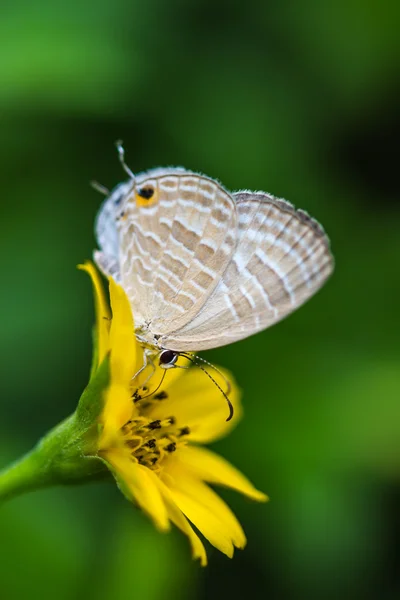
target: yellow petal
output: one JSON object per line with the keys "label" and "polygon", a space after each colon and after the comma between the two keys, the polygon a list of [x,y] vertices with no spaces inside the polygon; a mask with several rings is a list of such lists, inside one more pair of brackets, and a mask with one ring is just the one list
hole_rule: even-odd
{"label": "yellow petal", "polygon": [[[169,387],[168,383],[169,371],[165,379],[166,385],[161,387],[168,390],[168,399],[153,406],[150,410],[150,416],[154,419],[161,419],[170,415],[174,415],[177,421],[178,426],[189,426],[191,433],[189,440],[204,443],[213,441],[226,435],[238,422],[242,413],[240,402],[240,393],[231,374],[226,371],[222,371],[231,384],[231,390],[229,398],[234,407],[234,415],[230,422],[225,421],[229,414],[229,408],[223,395],[216,385],[211,381],[203,371],[196,367],[183,371],[186,375],[176,380]],[[221,376],[215,375],[218,384],[224,389],[225,384]]]}
{"label": "yellow petal", "polygon": [[131,378],[142,364],[143,359],[141,348],[137,342],[135,337],[133,316],[129,301],[122,287],[116,284],[112,278],[109,278],[110,290],[110,298],[112,313],[112,319],[110,333],[110,346],[111,350],[110,363],[110,368],[111,380],[126,384],[130,384]]}
{"label": "yellow petal", "polygon": [[162,497],[156,480],[157,476],[149,469],[132,461],[131,458],[120,449],[113,449],[104,453],[103,457],[113,468],[118,477],[122,479],[125,489],[127,488],[138,505],[152,520],[157,528],[162,531],[169,531],[169,520],[166,506]]}
{"label": "yellow petal", "polygon": [[268,501],[268,496],[256,489],[250,481],[237,469],[222,457],[208,449],[189,445],[179,449],[179,455],[176,456],[176,460],[182,461],[189,471],[194,475],[207,482],[224,486],[235,490],[243,494],[256,501]]}
{"label": "yellow petal", "polygon": [[110,384],[105,393],[104,407],[101,419],[103,429],[100,441],[100,450],[111,444],[120,429],[132,416],[135,410],[131,395],[131,379],[137,371],[143,357],[141,348],[136,341],[132,311],[127,297],[123,289],[110,278],[110,299],[112,311],[112,318],[110,332]]}
{"label": "yellow petal", "polygon": [[135,416],[137,412],[132,399],[129,387],[118,382],[111,380],[109,385],[104,393],[104,405],[100,421],[102,428],[98,444],[99,452],[112,446],[118,445],[120,437],[120,430],[131,418]]}
{"label": "yellow petal", "polygon": [[158,485],[167,508],[169,518],[188,538],[192,548],[192,554],[194,559],[199,559],[201,566],[207,566],[207,555],[203,544],[196,533],[194,531],[182,512],[178,507],[173,500],[172,495],[167,486],[158,478]]}
{"label": "yellow petal", "polygon": [[189,359],[179,356],[175,364],[177,366],[173,369],[169,369],[165,380],[165,389],[169,389],[173,385],[177,383],[180,378],[184,375],[186,376],[188,372],[188,368],[192,364]]}
{"label": "yellow petal", "polygon": [[103,361],[109,349],[110,312],[99,273],[90,261],[87,261],[83,264],[78,265],[78,269],[87,272],[92,280],[95,302],[96,326],[97,348],[97,362],[95,369]]}
{"label": "yellow petal", "polygon": [[[228,525],[228,514],[222,520],[220,506],[206,495],[201,493],[205,490],[200,491],[197,486],[192,485],[192,482],[185,477],[185,480],[179,488],[176,479],[174,484],[168,484],[173,500],[179,508],[206,538],[214,546],[231,559],[234,551],[234,544],[233,539],[236,538],[237,530]],[[182,490],[183,484],[190,492]],[[197,496],[191,495],[196,492]]]}
{"label": "yellow petal", "polygon": [[211,488],[198,478],[178,460],[170,460],[166,468],[168,479],[172,488],[178,490],[198,503],[202,505],[205,509],[210,511],[217,520],[224,525],[226,535],[232,542],[235,547],[243,549],[246,544],[246,538],[239,522],[236,517],[228,506]]}

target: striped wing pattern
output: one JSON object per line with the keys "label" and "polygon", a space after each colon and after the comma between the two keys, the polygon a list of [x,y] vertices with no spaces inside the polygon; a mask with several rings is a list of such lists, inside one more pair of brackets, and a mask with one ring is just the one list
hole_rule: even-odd
{"label": "striped wing pattern", "polygon": [[197,316],[182,328],[171,333],[161,342],[171,349],[183,351],[195,348],[199,350],[222,346],[247,337],[272,325],[285,317],[311,297],[323,284],[332,271],[333,263],[327,238],[320,226],[303,211],[297,210],[287,202],[263,193],[242,192],[233,195],[236,203],[238,216],[238,245],[229,264],[218,285]]}
{"label": "striped wing pattern", "polygon": [[138,206],[134,194],[126,200],[124,214],[119,224],[120,261],[121,281],[131,301],[137,325],[159,336],[184,326],[198,314],[220,280],[229,263],[236,244],[237,215],[232,197],[213,180],[186,172],[180,172],[146,179],[146,185],[155,190],[155,202]]}
{"label": "striped wing pattern", "polygon": [[[137,331],[151,344],[177,351],[196,351],[222,346],[247,337],[278,322],[308,300],[324,283],[333,270],[333,261],[328,240],[321,226],[303,211],[297,210],[289,203],[265,193],[243,191],[231,195],[212,179],[181,169],[158,169],[138,176],[134,187],[130,181],[117,187],[103,205],[96,222],[96,233],[101,250],[94,253],[95,261],[103,272],[121,282],[131,302]],[[145,184],[154,190],[154,198],[149,204],[137,202],[137,189]]]}

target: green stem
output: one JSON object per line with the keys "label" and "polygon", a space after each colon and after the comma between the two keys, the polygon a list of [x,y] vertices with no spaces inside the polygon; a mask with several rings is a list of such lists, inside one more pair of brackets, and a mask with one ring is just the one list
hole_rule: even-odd
{"label": "green stem", "polygon": [[0,503],[24,492],[52,485],[81,483],[100,478],[109,473],[103,463],[95,456],[88,456],[88,450],[90,446],[90,428],[83,427],[77,418],[75,413],[54,428],[27,454],[7,468],[0,472]]}
{"label": "green stem", "polygon": [[0,472],[0,503],[26,491],[45,486],[50,484],[49,472],[41,468],[40,462],[40,458],[34,449],[7,468]]}
{"label": "green stem", "polygon": [[51,485],[66,484],[74,484],[97,479],[109,475],[109,471],[101,459],[97,457],[98,425],[98,419],[103,406],[103,394],[109,379],[109,372],[108,359],[105,359],[92,377],[79,402],[76,412],[55,427],[27,454],[7,468],[0,472],[0,503],[5,500],[27,491]]}

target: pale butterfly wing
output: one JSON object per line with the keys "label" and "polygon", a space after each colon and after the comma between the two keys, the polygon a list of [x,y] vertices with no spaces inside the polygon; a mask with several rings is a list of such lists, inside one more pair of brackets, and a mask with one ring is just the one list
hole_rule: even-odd
{"label": "pale butterfly wing", "polygon": [[96,224],[96,232],[101,251],[95,252],[95,259],[100,269],[123,284],[132,304],[137,327],[148,329],[147,341],[178,351],[199,350],[221,346],[249,336],[278,322],[310,298],[323,284],[333,270],[333,260],[329,250],[329,243],[321,227],[302,210],[296,211],[291,204],[264,193],[239,192],[231,196],[213,180],[179,168],[175,169],[158,169],[136,176],[136,189],[149,184],[155,191],[153,202],[138,207],[132,181],[119,185],[102,206]]}
{"label": "pale butterfly wing", "polygon": [[[95,235],[101,250],[94,250],[93,257],[98,267],[106,277],[111,276],[119,283],[121,283],[120,264],[120,247],[118,221],[126,200],[133,191],[134,185],[131,179],[116,186],[103,203],[96,217],[95,224]],[[178,172],[183,173],[188,171],[180,167],[174,168],[154,169],[138,174],[135,178],[135,184],[142,185],[147,179],[164,174],[174,173]]]}
{"label": "pale butterfly wing", "polygon": [[101,250],[94,252],[94,259],[97,265],[106,277],[111,276],[120,284],[120,273],[119,254],[120,250],[119,239],[116,217],[118,208],[123,202],[132,187],[132,182],[124,182],[116,187],[107,199],[103,203],[96,218],[95,225],[95,234]]}
{"label": "pale butterfly wing", "polygon": [[333,261],[329,248],[329,242],[322,228],[302,210],[296,210],[287,202],[263,193],[240,192],[233,195],[236,202],[238,217],[238,243],[233,257],[214,291],[197,315],[184,326],[171,331],[159,340],[163,346],[176,351],[201,350],[222,346],[247,337],[274,324],[288,315],[306,301],[321,287],[333,270]]}
{"label": "pale butterfly wing", "polygon": [[[94,259],[98,267],[106,277],[111,276],[120,284],[120,249],[118,225],[118,218],[122,211],[126,200],[133,191],[134,185],[131,179],[116,186],[103,203],[98,212],[95,222],[95,233],[100,249],[93,252]],[[136,185],[142,185],[148,178],[164,174],[182,172],[186,172],[184,168],[178,167],[176,168],[154,169],[138,174],[135,178]]]}
{"label": "pale butterfly wing", "polygon": [[[180,170],[169,170],[149,175],[136,182],[135,190],[126,198],[117,224],[118,232],[121,282],[131,302],[137,328],[145,330],[158,337],[180,328],[191,322],[201,311],[203,306],[218,284],[230,261],[236,245],[237,215],[233,198],[215,181],[203,176]],[[142,200],[140,194],[144,191],[153,190],[151,198]]]}

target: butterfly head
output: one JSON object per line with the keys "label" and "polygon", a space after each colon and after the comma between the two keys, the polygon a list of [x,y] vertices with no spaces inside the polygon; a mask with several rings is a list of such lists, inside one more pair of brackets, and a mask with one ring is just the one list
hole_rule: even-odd
{"label": "butterfly head", "polygon": [[174,367],[179,355],[178,354],[178,353],[171,350],[163,350],[160,355],[159,358],[159,364],[161,368],[165,369],[169,369]]}

